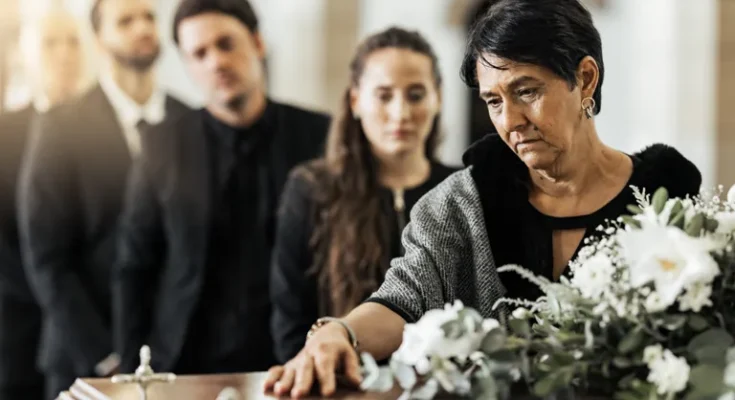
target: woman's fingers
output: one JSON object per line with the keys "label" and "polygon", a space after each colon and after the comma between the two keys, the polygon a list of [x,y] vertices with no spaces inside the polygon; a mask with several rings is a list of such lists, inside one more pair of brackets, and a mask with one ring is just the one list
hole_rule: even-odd
{"label": "woman's fingers", "polygon": [[348,380],[355,385],[359,386],[362,381],[362,374],[361,370],[359,357],[356,351],[350,348],[345,353],[343,357],[345,375]]}
{"label": "woman's fingers", "polygon": [[295,372],[293,368],[287,366],[278,382],[274,386],[274,393],[279,396],[282,396],[290,392],[294,384]]}
{"label": "woman's fingers", "polygon": [[267,374],[264,384],[264,390],[269,391],[273,389],[275,384],[279,381],[285,370],[283,366],[275,366],[270,368]]}
{"label": "woman's fingers", "polygon": [[324,396],[329,396],[335,393],[336,387],[336,378],[335,373],[337,365],[337,359],[341,354],[333,349],[325,348],[320,350],[314,357],[315,368],[321,389],[321,394]]}
{"label": "woman's fingers", "polygon": [[312,357],[303,354],[303,358],[296,369],[295,382],[291,391],[291,396],[294,398],[304,397],[310,393],[314,380],[314,362]]}

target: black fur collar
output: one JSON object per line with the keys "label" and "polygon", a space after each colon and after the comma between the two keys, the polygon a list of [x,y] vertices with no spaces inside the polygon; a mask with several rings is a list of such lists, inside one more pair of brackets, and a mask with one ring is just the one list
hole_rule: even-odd
{"label": "black fur collar", "polygon": [[[636,153],[632,154],[635,162],[636,174],[636,184],[645,187],[649,192],[659,186],[665,186],[672,196],[683,197],[687,194],[697,193],[701,185],[701,174],[697,167],[673,147],[663,144],[653,144]],[[463,156],[465,166],[471,165],[485,173],[492,174],[500,173],[504,176],[527,181],[528,172],[526,167],[513,151],[504,143],[497,133],[487,135],[470,146]]]}

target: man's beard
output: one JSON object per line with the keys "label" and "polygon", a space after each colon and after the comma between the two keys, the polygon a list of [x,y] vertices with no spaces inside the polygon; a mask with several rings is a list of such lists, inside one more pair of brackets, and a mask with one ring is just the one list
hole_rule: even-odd
{"label": "man's beard", "polygon": [[247,104],[248,98],[247,94],[242,93],[232,97],[225,102],[225,107],[232,111],[239,111]]}
{"label": "man's beard", "polygon": [[118,63],[124,66],[139,72],[147,72],[154,65],[157,60],[160,53],[160,47],[157,47],[155,52],[145,56],[135,55],[129,55],[119,51],[113,50],[111,51],[113,56]]}

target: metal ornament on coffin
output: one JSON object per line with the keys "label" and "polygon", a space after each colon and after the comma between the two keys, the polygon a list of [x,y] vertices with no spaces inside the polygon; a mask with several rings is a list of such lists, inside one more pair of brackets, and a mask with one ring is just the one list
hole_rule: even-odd
{"label": "metal ornament on coffin", "polygon": [[140,364],[134,374],[122,374],[114,375],[111,379],[113,383],[128,384],[133,384],[137,385],[140,395],[140,400],[148,400],[147,393],[147,387],[152,384],[157,383],[170,383],[176,381],[176,375],[172,373],[155,373],[150,365],[151,359],[151,352],[149,346],[143,345],[140,351]]}

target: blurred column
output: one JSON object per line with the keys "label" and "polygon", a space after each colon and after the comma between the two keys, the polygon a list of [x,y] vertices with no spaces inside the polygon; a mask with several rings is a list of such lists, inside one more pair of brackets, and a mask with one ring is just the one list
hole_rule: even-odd
{"label": "blurred column", "polygon": [[735,183],[735,1],[729,0],[719,0],[717,5],[719,17],[718,46],[718,58],[716,75],[717,79],[716,136],[716,145],[717,161],[716,165],[718,182],[729,186]]}

